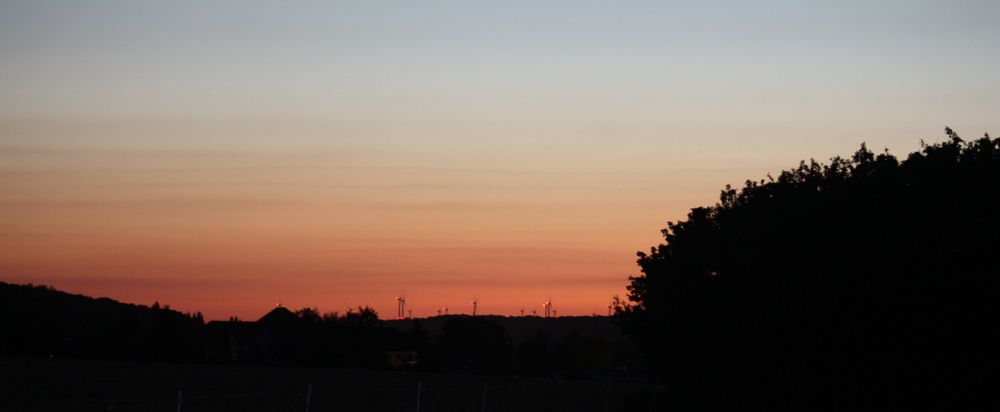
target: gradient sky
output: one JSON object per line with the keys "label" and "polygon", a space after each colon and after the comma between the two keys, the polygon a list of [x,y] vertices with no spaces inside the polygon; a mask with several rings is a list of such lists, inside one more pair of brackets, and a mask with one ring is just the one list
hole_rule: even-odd
{"label": "gradient sky", "polygon": [[405,293],[415,316],[426,316],[447,305],[453,313],[468,312],[475,297],[482,312],[509,314],[538,307],[550,295],[561,315],[603,313],[611,296],[624,294],[627,276],[637,274],[634,252],[660,242],[659,230],[694,206],[714,204],[720,188],[796,165],[799,160],[851,154],[862,140],[901,155],[942,138],[945,124],[969,138],[1000,128],[1000,1],[589,2],[585,1],[420,2],[26,1],[0,1],[0,281],[48,284],[68,291],[145,304],[158,301],[217,320],[232,315],[254,320],[275,304],[344,311],[347,306],[372,305],[385,317],[395,314],[394,296]]}

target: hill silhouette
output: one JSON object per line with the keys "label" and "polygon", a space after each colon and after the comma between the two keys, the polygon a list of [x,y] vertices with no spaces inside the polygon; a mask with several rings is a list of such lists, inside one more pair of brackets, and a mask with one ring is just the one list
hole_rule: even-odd
{"label": "hill silhouette", "polygon": [[0,314],[4,320],[0,333],[0,354],[9,355],[53,357],[88,357],[112,359],[176,361],[200,358],[202,350],[201,331],[203,322],[201,313],[185,314],[157,304],[146,306],[122,303],[108,298],[95,298],[61,292],[46,286],[16,285],[0,282]]}
{"label": "hill silhouette", "polygon": [[987,379],[995,374],[1000,263],[996,258],[1000,237],[1000,139],[983,138],[966,142],[948,128],[946,142],[928,145],[900,160],[887,152],[875,154],[863,146],[849,158],[834,157],[828,165],[810,161],[767,180],[747,181],[741,190],[727,186],[714,206],[692,209],[685,220],[670,223],[663,231],[666,242],[638,255],[642,275],[631,278],[628,299],[619,306],[618,317],[625,330],[642,346],[667,384],[674,407],[684,409],[836,409],[840,410],[986,407],[996,403]]}
{"label": "hill silhouette", "polygon": [[223,363],[372,369],[493,375],[562,377],[584,379],[641,370],[641,359],[626,338],[607,317],[572,317],[554,318],[450,315],[431,318],[382,321],[372,308],[360,307],[342,314],[336,312],[321,314],[313,307],[294,310],[276,306],[255,321],[231,320],[204,322],[200,314],[184,314],[158,304],[143,306],[65,293],[46,286],[0,284],[0,318],[8,320],[0,332],[0,356],[103,359],[200,363]]}
{"label": "hill silhouette", "polygon": [[[551,336],[561,337],[575,332],[586,336],[604,339],[610,341],[622,340],[626,338],[620,328],[607,316],[565,316],[545,318],[540,316],[518,316],[480,315],[476,317],[499,323],[503,327],[514,342],[520,342],[533,338],[540,329]],[[411,330],[418,321],[422,327],[430,336],[435,336],[440,333],[445,323],[452,319],[462,318],[468,315],[443,315],[428,318],[414,319],[386,320],[384,324],[403,330]]]}

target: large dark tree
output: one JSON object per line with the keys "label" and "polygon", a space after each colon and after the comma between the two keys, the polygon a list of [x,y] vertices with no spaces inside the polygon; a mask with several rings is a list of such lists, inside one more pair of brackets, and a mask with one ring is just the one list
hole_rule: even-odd
{"label": "large dark tree", "polygon": [[638,256],[642,274],[630,279],[628,300],[619,307],[618,315],[623,327],[645,350],[666,383],[670,402],[691,409],[884,409],[926,407],[947,408],[996,402],[987,381],[996,374],[1000,253],[1000,139],[983,138],[966,142],[948,128],[946,142],[928,145],[901,161],[887,152],[875,154],[863,145],[851,158],[833,158],[828,165],[810,161],[767,180],[749,181],[739,190],[727,186],[715,206],[692,209],[686,220],[670,223],[663,231],[666,242]]}

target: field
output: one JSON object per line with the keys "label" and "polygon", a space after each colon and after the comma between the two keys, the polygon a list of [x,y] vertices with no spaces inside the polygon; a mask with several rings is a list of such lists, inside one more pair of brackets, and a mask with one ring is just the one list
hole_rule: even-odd
{"label": "field", "polygon": [[658,395],[654,385],[609,381],[569,381],[554,379],[495,378],[474,376],[236,365],[172,364],[53,359],[0,358],[0,411],[12,411],[323,411],[642,411],[655,409]]}

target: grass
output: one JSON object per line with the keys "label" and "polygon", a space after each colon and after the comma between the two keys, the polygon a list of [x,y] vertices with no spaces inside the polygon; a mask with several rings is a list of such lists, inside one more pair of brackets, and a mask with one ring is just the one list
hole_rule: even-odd
{"label": "grass", "polygon": [[0,369],[3,373],[0,395],[0,411],[177,411],[178,391],[182,391],[181,411],[306,411],[306,393],[310,388],[309,411],[416,411],[418,383],[420,387],[420,411],[643,411],[653,409],[656,386],[619,382],[572,381],[532,378],[500,378],[459,375],[240,365],[138,363],[88,360],[0,358]]}

